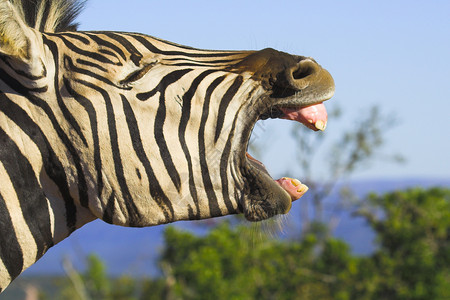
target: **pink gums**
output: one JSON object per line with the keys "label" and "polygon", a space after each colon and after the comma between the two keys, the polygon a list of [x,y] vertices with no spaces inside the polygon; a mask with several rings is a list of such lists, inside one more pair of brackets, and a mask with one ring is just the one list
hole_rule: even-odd
{"label": "pink gums", "polygon": [[309,188],[305,185],[300,183],[298,180],[285,177],[282,178],[274,181],[277,182],[290,196],[293,201],[298,199],[304,195],[308,189]]}
{"label": "pink gums", "polygon": [[325,126],[327,122],[327,112],[325,107],[323,103],[316,104],[306,107],[299,109],[284,108],[280,108],[284,114],[283,119],[293,120],[300,122],[305,125],[311,129],[316,130],[324,130],[321,128],[317,128],[316,125],[321,120]]}

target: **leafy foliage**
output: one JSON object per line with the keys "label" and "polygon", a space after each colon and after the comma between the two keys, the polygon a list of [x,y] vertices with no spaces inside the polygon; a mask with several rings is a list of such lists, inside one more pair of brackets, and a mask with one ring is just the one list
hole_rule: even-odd
{"label": "leafy foliage", "polygon": [[[359,213],[365,217],[377,234],[380,248],[370,257],[357,257],[351,254],[348,244],[334,238],[328,238],[322,241],[312,234],[301,240],[291,241],[282,241],[266,237],[254,239],[250,230],[244,227],[232,227],[227,223],[221,224],[203,238],[171,227],[166,232],[166,245],[161,262],[172,283],[166,287],[173,299],[394,299],[448,299],[450,295],[448,289],[450,282],[450,190],[438,189],[425,190],[414,189],[405,191],[400,191],[381,196],[371,195],[366,206]],[[377,211],[379,217],[369,211]]]}
{"label": "leafy foliage", "polygon": [[[280,240],[264,235],[255,235],[251,228],[234,225],[228,222],[221,223],[204,236],[198,236],[173,227],[167,227],[165,234],[166,244],[159,261],[163,276],[152,279],[138,280],[128,277],[111,279],[106,276],[105,267],[97,257],[90,256],[88,270],[80,276],[81,283],[75,288],[77,280],[65,281],[63,292],[59,299],[223,299],[317,299],[321,300],[374,299],[418,299],[450,299],[450,190],[439,188],[425,190],[417,188],[404,191],[398,191],[383,195],[370,195],[358,213],[366,219],[376,233],[379,247],[371,256],[359,257],[352,254],[347,244],[322,232],[328,227],[318,227],[300,240]],[[83,292],[77,291],[81,285]]]}
{"label": "leafy foliage", "polygon": [[87,259],[87,263],[88,267],[85,273],[81,275],[72,268],[71,265],[66,263],[65,267],[69,280],[65,279],[60,282],[62,289],[59,299],[76,300],[98,299],[107,300],[119,299],[124,300],[131,300],[136,299],[138,282],[133,278],[126,276],[116,279],[112,279],[108,277],[104,263],[95,255],[90,255]]}
{"label": "leafy foliage", "polygon": [[[370,196],[369,203],[372,208],[371,210],[362,210],[361,214],[365,216],[377,234],[380,248],[372,258],[377,267],[376,271],[379,276],[377,280],[378,288],[376,292],[380,298],[411,299],[450,299],[450,190],[436,189],[429,190],[415,189],[402,192],[398,191],[381,197],[374,195]],[[378,218],[371,212],[374,208],[379,209],[384,213],[383,218]]]}

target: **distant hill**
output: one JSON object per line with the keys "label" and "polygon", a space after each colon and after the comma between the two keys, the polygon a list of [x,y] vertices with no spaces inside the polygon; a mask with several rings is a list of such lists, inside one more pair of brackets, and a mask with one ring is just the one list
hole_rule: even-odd
{"label": "distant hill", "polygon": [[[134,276],[147,275],[158,275],[158,269],[155,262],[163,245],[163,232],[166,225],[147,228],[126,228],[107,224],[98,220],[86,225],[72,234],[72,236],[55,246],[39,261],[25,272],[22,276],[48,275],[60,275],[65,273],[60,263],[65,257],[71,260],[76,268],[83,269],[85,264],[85,259],[88,254],[95,253],[108,265],[108,274],[117,275],[129,274]],[[341,211],[338,216],[338,221],[335,228],[334,235],[344,240],[350,244],[354,253],[363,255],[369,253],[375,249],[374,234],[362,218],[353,217],[349,211]],[[384,193],[389,191],[411,187],[419,186],[423,187],[440,186],[450,187],[450,180],[432,179],[402,179],[398,180],[370,180],[353,182],[351,186],[357,195],[364,195],[370,192]],[[205,232],[204,221],[198,222],[178,222],[173,225],[201,234]],[[298,201],[294,203],[289,219],[294,227],[299,225],[300,207]],[[338,202],[338,195],[332,195],[325,203],[332,204]]]}

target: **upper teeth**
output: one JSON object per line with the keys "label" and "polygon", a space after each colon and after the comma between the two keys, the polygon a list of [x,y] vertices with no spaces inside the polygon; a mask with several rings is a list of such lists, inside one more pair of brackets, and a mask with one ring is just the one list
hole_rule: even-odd
{"label": "upper teeth", "polygon": [[315,123],[315,127],[320,130],[323,131],[325,130],[327,124],[321,120],[320,120]]}

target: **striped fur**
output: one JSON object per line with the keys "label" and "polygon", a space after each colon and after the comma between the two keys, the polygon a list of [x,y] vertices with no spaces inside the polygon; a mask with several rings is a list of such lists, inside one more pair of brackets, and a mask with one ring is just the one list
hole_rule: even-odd
{"label": "striped fur", "polygon": [[[9,26],[19,28],[17,35],[25,40],[26,46],[20,46],[18,42],[2,44],[0,59],[0,213],[0,290],[43,255],[48,249],[88,222],[98,218],[113,224],[138,227],[242,213],[250,220],[261,220],[289,210],[291,201],[289,195],[275,184],[264,168],[247,159],[245,153],[252,128],[259,117],[275,110],[276,103],[282,101],[302,106],[324,101],[332,95],[334,88],[331,77],[312,60],[267,49],[260,51],[216,51],[200,50],[179,45],[141,34],[109,32],[56,32],[73,28],[72,21],[80,6],[80,1],[43,1],[31,10],[22,10],[23,5],[34,1],[13,1],[16,5],[7,19],[0,20],[1,36],[10,36],[4,28]],[[307,62],[307,74],[293,79],[295,71]],[[303,88],[301,97],[296,95],[296,82],[300,80]],[[0,0],[0,9],[6,9],[10,2]],[[37,12],[35,19],[29,19],[29,11]],[[44,20],[42,11],[54,12]],[[287,75],[294,84],[284,82]]]}
{"label": "striped fur", "polygon": [[[66,31],[75,31],[79,25],[74,21],[83,8],[85,1],[75,0],[8,0],[16,10],[20,18],[30,27],[42,32],[50,32],[52,33]],[[4,14],[0,18],[0,23],[4,23]],[[3,2],[9,2],[4,0],[3,0]]]}

